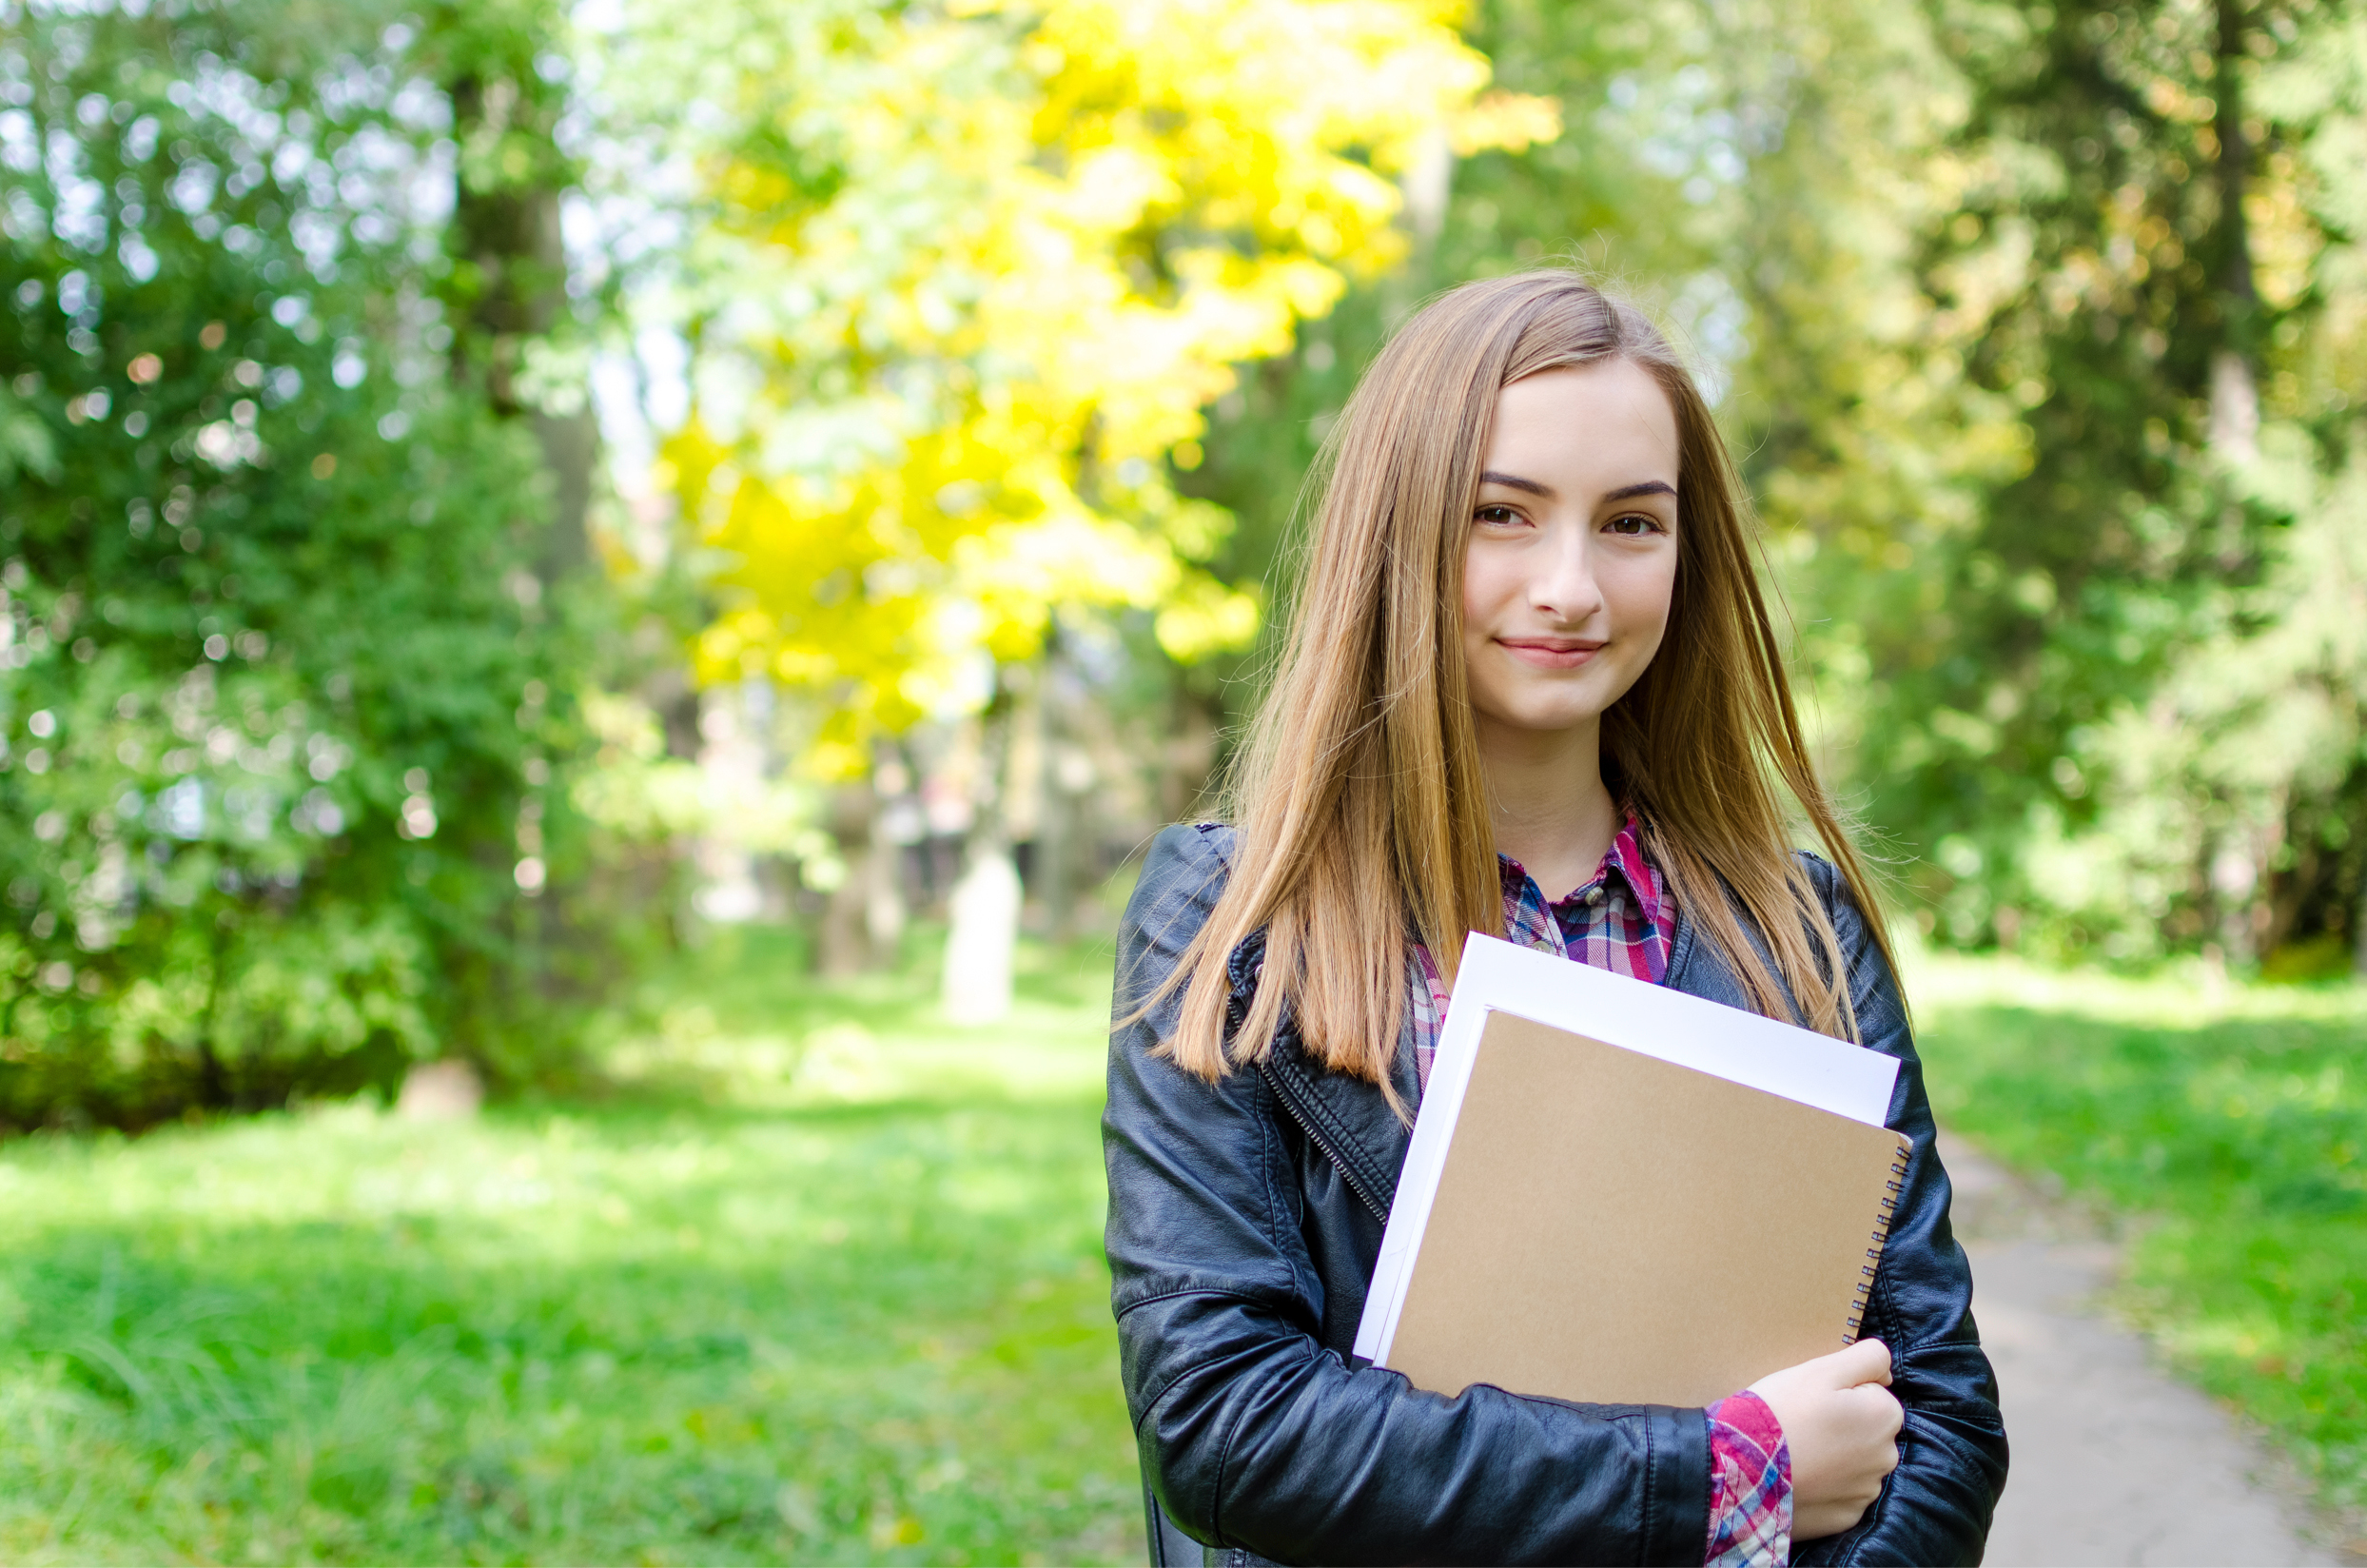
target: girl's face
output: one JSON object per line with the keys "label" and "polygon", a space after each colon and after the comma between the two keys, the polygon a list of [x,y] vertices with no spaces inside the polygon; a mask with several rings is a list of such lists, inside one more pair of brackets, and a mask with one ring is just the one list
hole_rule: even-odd
{"label": "girl's face", "polygon": [[1668,621],[1677,565],[1679,445],[1673,410],[1652,375],[1631,362],[1617,360],[1535,375],[1500,390],[1467,549],[1462,594],[1464,649],[1472,701],[1483,732],[1554,733],[1590,725],[1633,686],[1658,650]]}

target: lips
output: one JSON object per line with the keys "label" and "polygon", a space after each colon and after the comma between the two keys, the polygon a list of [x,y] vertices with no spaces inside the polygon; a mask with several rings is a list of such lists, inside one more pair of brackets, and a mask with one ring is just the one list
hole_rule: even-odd
{"label": "lips", "polygon": [[1496,643],[1525,664],[1543,670],[1569,670],[1583,667],[1607,644],[1600,640],[1561,637],[1499,638]]}

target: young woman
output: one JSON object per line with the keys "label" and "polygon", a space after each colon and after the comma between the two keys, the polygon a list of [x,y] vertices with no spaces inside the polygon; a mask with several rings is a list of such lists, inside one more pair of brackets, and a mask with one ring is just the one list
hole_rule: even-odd
{"label": "young woman", "polygon": [[[1105,1130],[1113,1294],[1158,1561],[1222,1548],[1228,1562],[1976,1562],[2005,1466],[2005,1445],[1905,1012],[1866,878],[1808,761],[1754,568],[1738,485],[1706,405],[1667,344],[1643,318],[1566,272],[1468,284],[1413,318],[1378,358],[1341,417],[1284,657],[1235,776],[1229,825],[1169,828],[1158,837],[1123,925]],[[1349,1353],[1465,931],[1476,930],[1849,1039],[1903,1060],[1889,1120],[1915,1150],[1857,1346],[1770,1376],[1707,1410],[1579,1405],[1478,1386],[1448,1400]],[[1751,1155],[1706,1135],[1681,1173],[1750,1196]],[[1787,812],[1811,826],[1829,859],[1790,851]],[[1736,1258],[1731,1288],[1752,1290],[1750,1259]]]}

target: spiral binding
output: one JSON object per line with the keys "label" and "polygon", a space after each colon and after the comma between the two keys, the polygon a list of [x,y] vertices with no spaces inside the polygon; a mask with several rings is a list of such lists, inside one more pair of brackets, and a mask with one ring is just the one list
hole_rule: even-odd
{"label": "spiral binding", "polygon": [[1872,1245],[1865,1254],[1867,1261],[1861,1267],[1860,1280],[1856,1283],[1843,1339],[1845,1347],[1855,1343],[1867,1311],[1868,1302],[1891,1224],[1895,1216],[1911,1153],[1911,1146],[1902,1145],[1895,1155],[1884,1197],[1879,1200],[1879,1213],[1871,1238]]}

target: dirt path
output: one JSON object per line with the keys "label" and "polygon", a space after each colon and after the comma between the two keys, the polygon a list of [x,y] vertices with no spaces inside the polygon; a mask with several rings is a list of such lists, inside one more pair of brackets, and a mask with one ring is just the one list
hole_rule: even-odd
{"label": "dirt path", "polygon": [[2356,1560],[2312,1541],[2315,1522],[2265,1454],[2203,1395],[2168,1378],[2141,1340],[2099,1315],[2094,1304],[2117,1267],[2116,1248],[2096,1231],[1958,1140],[1943,1138],[1943,1157],[1956,1184],[1955,1220],[1975,1266],[1975,1314],[1998,1376],[2012,1454],[2011,1475],[1988,1543],[1986,1561],[2001,1568],[2071,1568],[2094,1564],[2331,1564]]}

